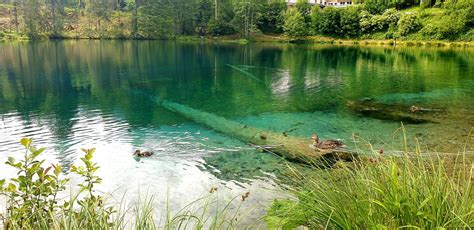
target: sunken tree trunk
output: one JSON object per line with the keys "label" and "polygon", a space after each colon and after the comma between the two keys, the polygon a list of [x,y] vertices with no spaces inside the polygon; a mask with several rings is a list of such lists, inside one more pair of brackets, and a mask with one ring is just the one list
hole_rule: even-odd
{"label": "sunken tree trunk", "polygon": [[290,137],[283,133],[277,133],[249,126],[206,112],[202,111],[180,104],[155,98],[155,101],[167,109],[171,111],[179,114],[198,123],[208,127],[216,131],[254,145],[256,145],[267,151],[275,153],[287,159],[312,164],[316,164],[329,162],[333,162],[338,159],[349,160],[353,160],[354,153],[343,148],[326,150],[315,148],[310,138],[306,138]]}

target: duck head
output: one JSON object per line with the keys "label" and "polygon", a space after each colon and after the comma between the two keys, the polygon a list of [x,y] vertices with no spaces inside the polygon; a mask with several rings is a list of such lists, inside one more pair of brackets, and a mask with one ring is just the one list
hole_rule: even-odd
{"label": "duck head", "polygon": [[136,150],[133,155],[135,156],[139,156],[141,154],[140,150]]}
{"label": "duck head", "polygon": [[313,133],[311,138],[315,143],[319,143],[319,138],[317,134],[315,133]]}

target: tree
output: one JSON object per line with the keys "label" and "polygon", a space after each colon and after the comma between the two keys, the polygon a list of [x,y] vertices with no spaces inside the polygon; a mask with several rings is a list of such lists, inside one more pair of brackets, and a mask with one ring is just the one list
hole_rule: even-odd
{"label": "tree", "polygon": [[165,1],[164,4],[170,4],[172,7],[174,24],[175,28],[175,34],[179,35],[186,34],[194,34],[194,18],[196,7],[195,3],[193,1],[185,0],[174,0],[172,1]]}
{"label": "tree", "polygon": [[238,30],[239,30],[241,35],[248,37],[251,30],[254,30],[256,27],[256,18],[259,13],[260,8],[261,4],[255,0],[252,2],[249,0],[242,0],[238,1],[234,7],[234,16],[233,23]]}
{"label": "tree", "polygon": [[293,8],[287,11],[284,16],[285,16],[285,22],[283,28],[284,31],[286,35],[295,38],[302,37],[306,35],[307,35],[307,27],[306,29],[304,18],[302,14],[297,10]]}
{"label": "tree", "polygon": [[357,7],[352,6],[344,8],[340,12],[340,28],[341,26],[340,35],[342,36],[351,37],[355,37],[359,35],[360,33],[360,15]]}
{"label": "tree", "polygon": [[337,35],[341,33],[340,14],[340,10],[337,8],[331,7],[327,7],[323,9],[325,10],[317,11],[313,11],[313,12],[318,15],[313,15],[313,23],[316,30],[319,33],[327,35]]}
{"label": "tree", "polygon": [[22,15],[26,28],[26,33],[28,37],[33,38],[37,37],[39,34],[39,22],[43,20],[42,19],[41,15],[38,9],[40,8],[40,4],[38,1],[34,0],[24,0],[21,6],[23,15]]}
{"label": "tree", "polygon": [[49,0],[47,6],[49,22],[49,26],[51,29],[51,35],[49,36],[55,37],[59,37],[63,31],[64,23],[63,21],[64,17],[64,1],[62,0]]}
{"label": "tree", "polygon": [[284,15],[285,11],[287,10],[287,6],[286,2],[282,1],[274,1],[276,2],[271,2],[267,4],[263,4],[261,11],[260,17],[259,17],[257,22],[257,26],[262,32],[271,33],[283,33]]}
{"label": "tree", "polygon": [[311,12],[311,6],[307,0],[297,0],[297,2],[295,5],[296,8],[299,12],[304,18],[304,22],[309,25],[309,24],[311,20],[310,16]]}
{"label": "tree", "polygon": [[173,13],[172,5],[165,1],[154,0],[150,0],[145,3],[139,8],[138,21],[140,25],[138,29],[138,33],[141,37],[157,39],[170,38],[175,36]]}
{"label": "tree", "polygon": [[206,34],[207,28],[209,22],[212,17],[212,4],[210,0],[199,0],[197,6],[197,8],[195,12],[195,20],[196,24],[195,29],[198,34],[202,36]]}
{"label": "tree", "polygon": [[96,21],[96,30],[101,30],[101,21],[104,20],[108,20],[111,12],[109,8],[110,4],[109,0],[87,0],[85,3],[85,9],[86,13],[92,18],[89,18],[89,29],[91,29],[90,19],[95,17]]}

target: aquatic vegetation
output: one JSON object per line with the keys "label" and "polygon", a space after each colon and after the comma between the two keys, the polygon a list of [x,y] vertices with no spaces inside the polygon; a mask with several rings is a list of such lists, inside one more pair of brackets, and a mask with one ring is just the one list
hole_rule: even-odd
{"label": "aquatic vegetation", "polygon": [[406,227],[423,229],[448,228],[468,228],[474,225],[473,172],[473,166],[462,160],[456,161],[453,165],[447,160],[432,155],[424,158],[418,150],[415,154],[405,154],[400,157],[375,157],[352,165],[342,164],[331,170],[314,169],[315,173],[308,176],[295,172],[295,183],[299,185],[292,192],[298,200],[279,200],[274,202],[266,218],[269,226],[287,229],[303,225],[313,229],[327,228],[332,229],[393,229],[401,227]]}

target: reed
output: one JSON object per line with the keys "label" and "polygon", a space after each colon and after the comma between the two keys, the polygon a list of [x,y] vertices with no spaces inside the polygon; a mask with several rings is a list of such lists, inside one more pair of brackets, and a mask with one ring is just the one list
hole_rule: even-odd
{"label": "reed", "polygon": [[404,228],[427,229],[468,229],[474,225],[474,202],[472,185],[473,175],[473,165],[467,161],[465,151],[457,156],[452,162],[444,157],[432,154],[426,155],[422,154],[418,146],[411,154],[407,150],[400,156],[382,156],[374,152],[377,156],[350,165],[344,164],[337,168],[330,170],[315,168],[315,173],[308,176],[293,170],[295,179],[298,186],[291,191],[297,199],[275,201],[270,209],[266,219],[271,227],[286,228],[291,228],[303,225],[313,229],[327,228],[332,229],[387,229]]}

